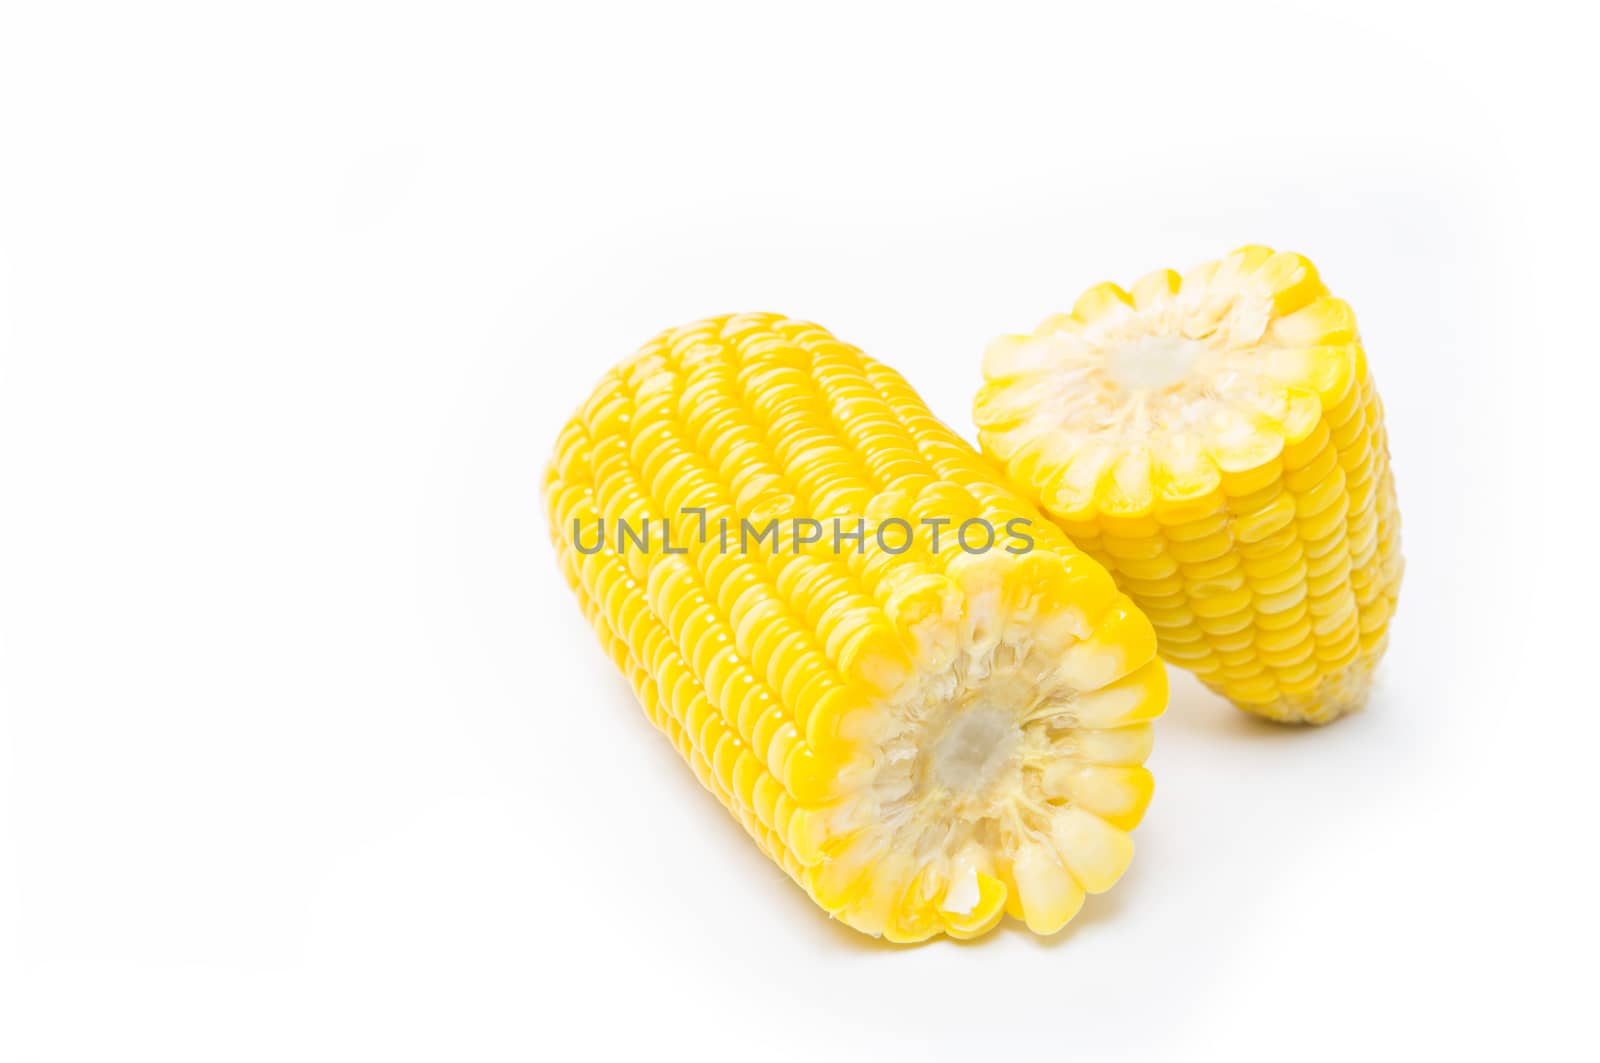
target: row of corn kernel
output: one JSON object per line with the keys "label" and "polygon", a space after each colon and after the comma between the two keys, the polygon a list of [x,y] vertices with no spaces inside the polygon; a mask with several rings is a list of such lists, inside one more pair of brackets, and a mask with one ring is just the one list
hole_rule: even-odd
{"label": "row of corn kernel", "polygon": [[[660,433],[653,439],[647,453],[665,464],[649,470],[650,482],[683,483],[683,480],[665,475],[670,472],[676,474],[689,472],[695,457],[681,450],[675,454],[672,447],[661,445],[671,441],[661,436],[671,437],[672,432]],[[702,751],[714,741],[718,743],[710,758],[714,769],[719,762],[726,762],[727,767],[719,773],[730,776],[727,782],[735,786],[740,778],[750,778],[753,772],[737,770],[735,766],[741,763],[731,751],[724,757],[718,754],[737,749],[730,735],[707,734],[702,728],[710,729],[710,721],[695,727],[701,721],[691,720],[690,734],[702,735],[695,743]],[[796,662],[788,659],[792,654],[782,652],[785,648],[794,649],[798,640],[803,640],[805,631],[794,625],[794,630],[788,633],[793,637],[789,642],[776,645],[769,643],[761,648],[776,651],[769,654],[775,666],[769,669],[769,676],[775,683],[780,675],[786,684],[792,683],[796,676],[810,676],[816,679],[825,679],[824,670],[813,661],[811,669],[792,667]],[[640,493],[637,488],[637,479],[627,474],[626,461],[616,460],[610,466],[599,469],[604,478],[621,482],[623,486],[614,497],[614,503],[607,507],[608,515],[630,515],[627,510],[619,508],[619,502],[630,499],[636,503],[631,515],[637,517],[644,515],[651,508],[640,503]],[[634,363],[635,375],[653,386],[652,398],[661,400],[661,383],[675,383],[675,376],[659,372],[662,367],[656,359],[656,353],[647,348]],[[682,642],[700,646],[711,644],[707,637],[716,621],[710,614],[702,612],[690,615],[690,622],[699,621],[700,629],[685,628],[679,636]],[[762,615],[759,622],[739,626],[747,630],[759,630],[764,637],[775,631],[782,632],[784,625],[782,616]],[[649,423],[647,410],[635,409],[633,413],[636,422],[632,425],[636,442],[657,425],[666,421]],[[711,498],[692,498],[685,496],[665,498],[666,508],[694,501],[709,504],[715,504]],[[730,718],[738,724],[746,740],[750,739],[748,716],[743,713],[731,713],[723,719]],[[752,610],[768,606],[767,613],[774,612],[771,601],[763,594],[746,595],[752,603]],[[674,600],[681,600],[681,597],[699,589],[680,585],[677,589],[678,599],[670,597],[659,608],[669,608]],[[704,565],[714,566],[720,563],[709,551],[701,550],[697,559]],[[786,702],[793,705],[803,692],[798,685],[785,690]],[[711,678],[710,671],[717,662],[713,658],[693,662]],[[771,483],[781,483],[781,470],[774,469]],[[658,401],[653,404],[657,411],[668,410],[668,403]],[[727,701],[713,692],[713,699],[724,707]],[[725,643],[727,632],[716,632],[717,637]],[[730,667],[738,663],[734,655],[729,654]],[[768,767],[777,770],[781,763],[769,763]],[[600,462],[606,457],[596,450]],[[691,342],[701,342],[705,337],[697,337]],[[657,570],[665,570],[672,566],[659,566]],[[769,761],[778,761],[779,758],[769,756]],[[740,794],[741,798],[748,801],[749,796]],[[614,456],[619,448],[611,448]],[[791,756],[797,751],[790,749]],[[698,595],[703,600],[705,595]]]}
{"label": "row of corn kernel", "polygon": [[1374,498],[1394,499],[1381,434],[1381,412],[1358,348],[1358,364],[1347,393],[1304,440],[1286,446],[1280,461],[1236,476],[1224,475],[1220,489],[1206,502],[1140,518],[1110,517],[1060,522],[1074,542],[1116,573],[1120,582],[1141,604],[1160,635],[1163,655],[1236,701],[1257,704],[1310,698],[1324,674],[1353,664],[1359,651],[1373,649],[1392,604],[1398,555],[1398,523],[1390,520],[1381,553],[1376,550],[1377,507],[1369,504]]}
{"label": "row of corn kernel", "polygon": [[[636,691],[656,725],[668,733],[702,781],[739,817],[749,831],[781,863],[792,863],[774,848],[770,835],[781,835],[793,810],[793,800],[775,784],[770,773],[753,771],[753,757],[710,705],[707,694],[679,647],[692,644],[674,640],[661,617],[673,615],[673,605],[690,600],[680,592],[677,602],[657,596],[653,603],[619,558],[601,553],[587,555],[576,563],[579,598],[592,602],[598,616],[590,618],[599,632],[611,631],[614,658],[627,646],[651,659],[622,664],[625,674],[654,677],[655,691],[636,685]],[[636,520],[648,515],[650,508],[636,480],[615,460],[606,469],[600,509],[596,510],[589,497],[554,491],[553,530],[566,528],[573,519],[589,522],[602,515],[610,521],[626,516]],[[631,404],[611,402],[620,389],[603,385],[589,411],[591,417],[629,415]],[[609,436],[598,440],[583,439],[588,455],[607,460]],[[779,760],[782,755],[769,747],[768,756]]]}

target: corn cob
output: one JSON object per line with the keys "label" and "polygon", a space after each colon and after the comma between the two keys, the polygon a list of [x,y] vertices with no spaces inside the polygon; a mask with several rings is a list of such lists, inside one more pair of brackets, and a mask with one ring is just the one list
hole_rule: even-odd
{"label": "corn cob", "polygon": [[[662,334],[610,373],[559,436],[544,488],[553,543],[583,611],[654,723],[763,850],[826,910],[858,930],[900,942],[984,934],[1008,911],[1038,933],[1054,932],[1123,873],[1153,784],[1143,765],[1154,719],[1166,706],[1166,680],[1149,623],[1116,588],[1110,576],[998,479],[979,454],[933,417],[901,377],[814,325],[760,313],[705,320]],[[871,526],[860,542],[793,532],[771,549],[742,541],[744,526],[797,516]],[[671,543],[604,542],[597,532],[648,522]],[[958,547],[958,526],[975,519],[1019,534],[987,551],[978,524]],[[950,520],[940,544],[929,521]]]}
{"label": "corn cob", "polygon": [[1049,317],[1029,336],[1003,336],[988,347],[974,413],[982,446],[1080,547],[1107,566],[1156,627],[1162,654],[1247,711],[1281,721],[1323,723],[1363,707],[1401,584],[1400,520],[1390,468],[1383,412],[1349,306],[1329,294],[1309,260],[1251,245],[1183,274],[1158,270],[1125,291],[1108,283],[1087,290],[1070,313]]}

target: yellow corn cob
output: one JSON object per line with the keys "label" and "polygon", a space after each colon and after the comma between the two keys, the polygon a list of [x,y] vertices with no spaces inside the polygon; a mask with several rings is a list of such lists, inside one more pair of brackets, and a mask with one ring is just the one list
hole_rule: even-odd
{"label": "yellow corn cob", "polygon": [[1391,477],[1382,409],[1348,305],[1328,294],[1311,262],[1299,256],[1250,245],[1183,274],[1158,270],[1125,291],[1110,283],[1091,288],[1068,314],[1048,318],[1031,336],[1004,336],[989,346],[974,411],[982,446],[1079,546],[1106,565],[1155,625],[1163,655],[1248,711],[1279,720],[1324,723],[1365,704],[1373,668],[1384,650],[1401,580],[1400,519]]}
{"label": "yellow corn cob", "polygon": [[[1097,565],[998,479],[982,457],[934,418],[901,378],[815,325],[754,313],[704,321],[662,334],[611,372],[560,435],[545,486],[553,542],[587,617],[655,724],[767,853],[826,910],[859,930],[902,942],[985,933],[1008,911],[1042,934],[1060,929],[1090,893],[1106,890],[1124,870],[1152,785],[1144,767],[1152,721],[1166,706],[1166,680],[1150,625]],[[744,519],[757,531],[772,517],[869,522],[862,543],[783,532],[779,550],[739,541]],[[1018,534],[972,554],[955,544],[960,524],[978,518]],[[597,536],[648,519],[656,536],[649,550]],[[937,549],[924,519],[950,519]],[[968,545],[983,547],[982,525],[973,525]]]}

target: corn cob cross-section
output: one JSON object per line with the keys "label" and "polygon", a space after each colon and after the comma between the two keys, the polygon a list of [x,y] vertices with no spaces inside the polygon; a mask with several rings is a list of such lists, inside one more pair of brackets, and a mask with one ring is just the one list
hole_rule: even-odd
{"label": "corn cob cross-section", "polygon": [[[1167,690],[1152,628],[1099,564],[1079,551],[923,405],[901,377],[814,325],[766,314],[711,318],[662,334],[610,373],[559,436],[545,486],[553,542],[585,614],[654,723],[763,850],[825,909],[856,929],[902,942],[983,934],[1008,911],[1039,933],[1054,932],[1125,870],[1152,784],[1143,764]],[[868,527],[859,541],[785,530],[772,545],[742,541],[743,520],[759,531],[770,518]],[[654,550],[598,538],[623,523],[656,531]],[[1019,533],[987,550],[983,528]]]}
{"label": "corn cob cross-section", "polygon": [[982,445],[1077,544],[1106,565],[1155,625],[1163,655],[1248,711],[1283,721],[1326,722],[1365,704],[1373,667],[1383,653],[1401,581],[1400,520],[1390,468],[1383,412],[1349,306],[1329,294],[1309,260],[1253,245],[1179,275],[1169,270],[1150,274],[1126,291],[1108,283],[1086,291],[1070,313],[1047,318],[1031,335],[1004,336],[989,346],[974,411]]}

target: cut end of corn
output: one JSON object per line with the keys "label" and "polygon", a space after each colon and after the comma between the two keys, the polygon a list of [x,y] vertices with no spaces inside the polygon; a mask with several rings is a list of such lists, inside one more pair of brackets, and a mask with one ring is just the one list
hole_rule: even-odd
{"label": "cut end of corn", "polygon": [[803,878],[819,903],[861,930],[913,941],[941,931],[967,937],[991,927],[1008,906],[1037,933],[1054,933],[1079,910],[1084,894],[1110,888],[1133,855],[1127,832],[1138,823],[1152,794],[1151,778],[1141,765],[1151,746],[1151,720],[1164,709],[1167,683],[1150,634],[1118,631],[1133,607],[1120,597],[1099,615],[1073,609],[1070,589],[1065,598],[1029,598],[1027,572],[1011,564],[947,576],[946,613],[907,627],[914,667],[904,683],[885,696],[858,700],[832,773],[843,784],[822,817],[827,840]]}
{"label": "cut end of corn", "polygon": [[1348,305],[1329,294],[1309,260],[1254,245],[1186,272],[1155,271],[1127,289],[1103,283],[1082,295],[1070,313],[1052,316],[1030,335],[1005,335],[989,346],[974,411],[982,445],[1076,543],[1106,566],[1155,625],[1163,654],[1248,711],[1282,721],[1323,723],[1361,708],[1383,647],[1401,583],[1400,525],[1379,398]]}
{"label": "cut end of corn", "polygon": [[[1131,832],[1150,799],[1151,722],[1166,707],[1167,685],[1151,625],[1100,565],[1081,552],[929,411],[899,376],[812,324],[757,314],[710,319],[662,335],[609,375],[561,435],[545,486],[553,542],[584,611],[654,722],[763,849],[825,909],[855,929],[898,942],[983,935],[1008,912],[1040,934],[1059,930],[1095,892],[1111,887],[1132,859]],[[787,543],[777,550],[728,549],[716,534],[721,522],[770,517],[948,524],[942,546],[922,533],[852,542]],[[593,528],[622,520],[667,522],[676,552],[588,550]],[[973,519],[1000,529],[1019,519],[1029,539],[974,552],[957,544],[955,527]]]}

